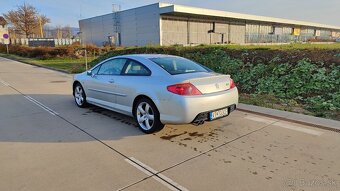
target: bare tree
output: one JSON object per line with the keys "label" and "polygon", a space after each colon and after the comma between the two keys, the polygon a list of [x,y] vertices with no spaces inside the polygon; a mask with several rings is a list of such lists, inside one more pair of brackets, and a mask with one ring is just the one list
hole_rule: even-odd
{"label": "bare tree", "polygon": [[4,26],[8,24],[7,23],[5,19],[1,16],[0,17],[0,25],[4,27],[6,27]]}
{"label": "bare tree", "polygon": [[57,25],[55,28],[55,38],[59,39],[62,38],[62,26],[61,25]]}
{"label": "bare tree", "polygon": [[36,8],[31,5],[25,3],[25,4],[21,5],[17,7],[17,10],[12,10],[7,13],[3,15],[7,21],[8,22],[13,26],[16,31],[19,31],[24,34],[28,38],[32,34],[34,29],[38,27],[40,27],[39,18],[40,18],[42,26],[50,22],[50,19],[48,18],[44,15],[39,15],[38,10],[37,12]]}
{"label": "bare tree", "polygon": [[62,28],[62,34],[63,38],[71,38],[72,36],[72,34],[71,27],[68,25]]}
{"label": "bare tree", "polygon": [[69,27],[68,25],[63,27],[64,26],[58,25],[57,25],[53,31],[53,34],[54,38],[59,38],[57,39],[64,38],[70,38],[72,37],[72,33],[70,25]]}

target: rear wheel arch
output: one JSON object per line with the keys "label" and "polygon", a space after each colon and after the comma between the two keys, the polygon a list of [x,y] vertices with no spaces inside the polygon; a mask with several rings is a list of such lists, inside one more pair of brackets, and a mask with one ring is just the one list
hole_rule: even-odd
{"label": "rear wheel arch", "polygon": [[[135,120],[140,130],[148,134],[156,132],[162,129],[163,129],[164,125],[160,120],[160,114],[156,104],[155,103],[150,97],[143,95],[139,95],[134,100],[132,112]],[[137,109],[137,108],[141,107],[141,110]]]}

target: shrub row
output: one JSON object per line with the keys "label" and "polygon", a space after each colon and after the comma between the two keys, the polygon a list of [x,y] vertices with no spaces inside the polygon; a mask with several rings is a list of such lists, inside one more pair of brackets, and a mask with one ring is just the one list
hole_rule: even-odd
{"label": "shrub row", "polygon": [[[75,57],[75,58],[84,56],[84,49],[82,46],[78,45],[65,46],[55,47],[31,47],[16,45],[10,45],[9,48],[9,52],[16,55],[26,57],[32,58],[45,59],[59,57]],[[87,45],[86,48],[88,55],[91,56],[102,54],[111,50],[113,50],[109,47],[102,47],[100,48],[94,45]],[[4,45],[0,45],[0,53],[6,53],[6,48]]]}

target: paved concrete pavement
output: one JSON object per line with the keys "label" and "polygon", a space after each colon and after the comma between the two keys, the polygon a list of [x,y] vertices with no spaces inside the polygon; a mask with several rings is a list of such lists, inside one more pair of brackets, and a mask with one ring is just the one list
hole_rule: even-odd
{"label": "paved concrete pavement", "polygon": [[229,117],[197,127],[190,125],[168,125],[160,132],[150,135],[144,135],[137,128],[132,118],[93,106],[82,110],[74,105],[71,90],[72,76],[0,58],[0,190],[253,190],[340,190],[340,142],[339,133],[317,128],[239,111],[232,113]]}

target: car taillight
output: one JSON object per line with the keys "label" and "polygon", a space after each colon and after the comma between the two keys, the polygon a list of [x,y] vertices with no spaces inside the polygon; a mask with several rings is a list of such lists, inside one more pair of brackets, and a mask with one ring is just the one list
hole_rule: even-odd
{"label": "car taillight", "polygon": [[183,83],[181,84],[177,84],[169,86],[167,88],[168,91],[173,93],[175,94],[187,96],[194,95],[202,95],[202,94],[195,86],[190,83]]}
{"label": "car taillight", "polygon": [[230,89],[237,87],[236,86],[233,79],[230,79]]}

